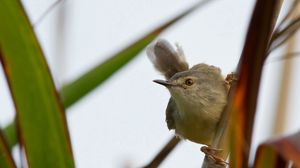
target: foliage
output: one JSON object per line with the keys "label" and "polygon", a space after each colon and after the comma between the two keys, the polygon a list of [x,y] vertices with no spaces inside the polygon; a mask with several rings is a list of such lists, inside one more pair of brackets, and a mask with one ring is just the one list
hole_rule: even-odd
{"label": "foliage", "polygon": [[[137,57],[140,52],[163,31],[198,8],[211,1],[206,0],[198,3],[172,19],[146,34],[142,37],[118,52],[83,75],[63,87],[60,91],[60,97],[54,86],[43,52],[21,4],[18,0],[1,0],[0,5],[0,18],[3,23],[0,27],[0,58],[14,102],[15,108],[17,113],[15,122],[0,131],[0,167],[16,167],[11,155],[10,149],[18,143],[24,148],[28,166],[33,167],[75,167],[65,116],[65,109],[77,102],[97,87],[132,60]],[[226,159],[228,152],[228,139],[230,139],[230,167],[248,167],[249,157],[257,99],[261,74],[265,60],[270,53],[281,46],[293,36],[300,26],[300,16],[288,21],[299,0],[295,0],[289,11],[281,22],[275,28],[275,23],[281,7],[282,1],[278,0],[269,1],[257,0],[252,16],[240,61],[236,72],[238,79],[233,85],[229,95],[229,102],[220,121],[213,147],[226,149],[224,154],[219,156]],[[257,152],[254,167],[278,167],[288,165],[291,160],[295,166],[299,168],[300,146],[299,132],[276,140],[272,140],[260,145]],[[150,168],[159,166],[180,141],[174,136],[146,167]],[[207,156],[202,167],[215,167],[219,165]],[[233,127],[233,121],[237,121]]]}

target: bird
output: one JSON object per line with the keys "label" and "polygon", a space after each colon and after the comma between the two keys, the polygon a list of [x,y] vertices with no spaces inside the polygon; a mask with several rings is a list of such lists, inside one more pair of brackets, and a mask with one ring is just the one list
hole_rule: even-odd
{"label": "bird", "polygon": [[185,58],[183,50],[177,43],[175,50],[168,41],[163,39],[158,39],[146,48],[146,52],[148,57],[155,67],[165,78],[165,80],[155,80],[153,81],[167,88],[171,96],[167,105],[166,112],[166,122],[169,130],[175,130],[175,135],[183,139],[186,139],[193,142],[209,146],[212,145],[213,139],[217,129],[217,125],[220,120],[223,110],[227,103],[228,92],[229,90],[228,81],[222,76],[220,68],[203,63],[196,64],[190,68]]}

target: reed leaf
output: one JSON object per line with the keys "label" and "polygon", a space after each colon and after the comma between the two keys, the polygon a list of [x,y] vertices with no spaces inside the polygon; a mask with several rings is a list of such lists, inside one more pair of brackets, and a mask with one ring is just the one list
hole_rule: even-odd
{"label": "reed leaf", "polygon": [[57,93],[41,48],[28,19],[19,0],[2,0],[0,3],[0,19],[2,23],[0,27],[0,58],[14,103],[17,114],[16,118],[21,146],[24,147],[29,167],[75,167],[64,110]]}

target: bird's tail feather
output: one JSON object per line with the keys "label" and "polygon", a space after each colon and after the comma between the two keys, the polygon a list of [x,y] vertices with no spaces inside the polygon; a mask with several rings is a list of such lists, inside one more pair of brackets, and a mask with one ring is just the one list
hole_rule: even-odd
{"label": "bird's tail feather", "polygon": [[186,61],[184,56],[183,51],[178,45],[176,45],[177,49],[176,51],[167,40],[159,39],[154,43],[147,47],[146,51],[149,58],[154,65],[156,69],[164,75],[166,79],[168,79],[172,77],[175,73],[183,71],[188,70],[188,65]]}

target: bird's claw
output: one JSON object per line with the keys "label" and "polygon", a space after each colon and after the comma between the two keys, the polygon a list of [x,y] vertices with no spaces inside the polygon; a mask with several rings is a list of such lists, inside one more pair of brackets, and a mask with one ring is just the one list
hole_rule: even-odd
{"label": "bird's claw", "polygon": [[223,151],[222,149],[218,149],[207,146],[202,146],[200,150],[204,153],[205,153],[205,155],[209,157],[213,160],[214,160],[216,164],[220,165],[224,165],[225,166],[229,164],[225,161],[223,161],[225,160],[221,157],[217,155],[219,154]]}
{"label": "bird's claw", "polygon": [[227,84],[227,86],[229,90],[232,85],[234,81],[235,83],[237,80],[237,75],[232,72],[226,76],[225,81],[226,86]]}

